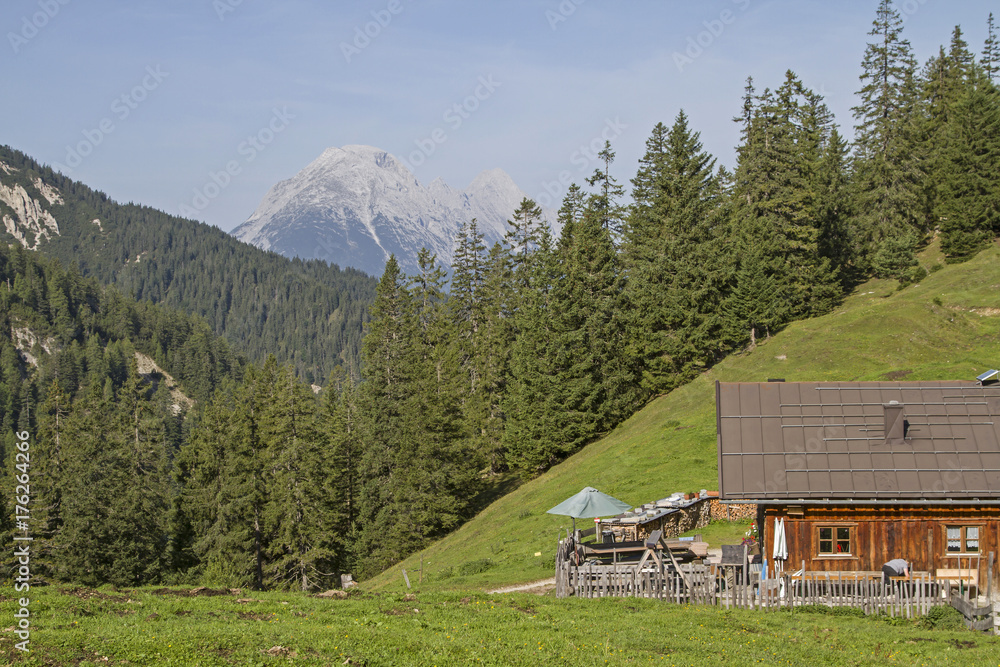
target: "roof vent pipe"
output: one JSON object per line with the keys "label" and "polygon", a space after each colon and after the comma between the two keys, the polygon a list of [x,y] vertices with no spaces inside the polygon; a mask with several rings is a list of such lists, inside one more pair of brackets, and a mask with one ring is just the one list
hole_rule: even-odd
{"label": "roof vent pipe", "polygon": [[903,415],[903,406],[894,400],[884,406],[884,422],[885,444],[900,444],[904,441],[906,433],[906,425]]}

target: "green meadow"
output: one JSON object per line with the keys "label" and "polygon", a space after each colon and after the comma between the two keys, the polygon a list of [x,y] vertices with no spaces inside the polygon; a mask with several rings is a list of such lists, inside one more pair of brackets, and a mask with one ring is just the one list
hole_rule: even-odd
{"label": "green meadow", "polygon": [[[718,488],[714,382],[759,381],[780,377],[788,381],[856,381],[957,379],[971,380],[986,369],[1000,367],[1000,249],[995,245],[965,264],[945,265],[935,244],[921,254],[921,264],[931,272],[920,282],[899,290],[895,281],[872,281],[859,288],[829,315],[793,323],[749,352],[734,354],[692,382],[664,396],[658,397],[611,433],[535,479],[520,484],[452,534],[367,583],[374,590],[406,590],[400,569],[406,569],[416,590],[500,587],[552,576],[555,545],[571,526],[571,520],[545,511],[588,485],[635,505],[663,498],[674,492]],[[739,529],[712,528],[709,533],[727,537],[741,534]]]}
{"label": "green meadow", "polygon": [[[999,638],[966,631],[949,607],[925,619],[866,618],[819,608],[763,613],[676,605],[643,599],[557,599],[548,595],[488,593],[493,589],[552,577],[556,542],[570,526],[569,518],[546,514],[546,510],[588,484],[636,505],[674,492],[716,488],[715,381],[973,379],[980,371],[1000,365],[1000,251],[994,247],[962,265],[944,265],[933,246],[921,256],[929,276],[901,290],[891,281],[870,281],[827,316],[793,324],[749,351],[733,355],[691,383],[653,401],[610,434],[533,480],[495,479],[505,493],[452,534],[352,591],[346,598],[323,598],[297,593],[207,590],[193,596],[188,589],[93,590],[61,585],[31,588],[31,653],[16,651],[13,620],[19,594],[0,588],[0,655],[8,665],[611,665],[634,664],[687,665],[993,665],[1000,664]],[[715,544],[739,539],[747,524],[714,524],[699,531]],[[411,587],[405,585],[401,570],[407,570]]]}
{"label": "green meadow", "polygon": [[[567,665],[595,666],[616,665],[996,665],[1000,660],[1000,638],[965,631],[953,610],[918,621],[833,614],[824,609],[772,612],[752,612],[676,605],[645,599],[618,598],[557,600],[550,596],[469,592],[403,594],[354,592],[345,599],[324,599],[300,594],[243,592],[191,596],[183,589],[101,590],[51,586],[32,590],[31,609],[35,624],[28,654],[13,649],[10,630],[1,633],[0,658],[11,665],[205,665],[348,665],[385,666],[482,665],[508,666]],[[14,612],[13,590],[1,590],[0,614],[9,619]]]}

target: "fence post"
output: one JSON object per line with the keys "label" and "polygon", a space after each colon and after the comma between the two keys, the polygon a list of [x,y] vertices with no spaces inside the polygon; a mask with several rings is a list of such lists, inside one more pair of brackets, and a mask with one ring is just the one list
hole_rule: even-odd
{"label": "fence post", "polygon": [[987,578],[987,589],[986,596],[988,601],[992,602],[992,586],[993,574],[994,552],[990,550],[988,559]]}

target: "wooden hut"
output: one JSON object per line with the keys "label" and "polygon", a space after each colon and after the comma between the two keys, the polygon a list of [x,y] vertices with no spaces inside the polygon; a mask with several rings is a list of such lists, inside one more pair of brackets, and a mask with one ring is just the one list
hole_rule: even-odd
{"label": "wooden hut", "polygon": [[913,569],[978,584],[985,592],[989,554],[1000,550],[1000,384],[953,381],[911,382],[852,382],[772,383],[716,383],[720,500],[757,503],[764,558],[772,556],[775,521],[783,518],[789,568],[834,571],[877,571],[892,558],[910,560]]}

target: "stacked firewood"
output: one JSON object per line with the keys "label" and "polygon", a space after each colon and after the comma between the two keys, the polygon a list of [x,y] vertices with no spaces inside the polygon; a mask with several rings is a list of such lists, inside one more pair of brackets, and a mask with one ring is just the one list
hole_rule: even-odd
{"label": "stacked firewood", "polygon": [[757,504],[724,504],[714,497],[710,502],[710,515],[712,520],[718,520],[739,521],[749,519],[755,519],[757,514]]}

